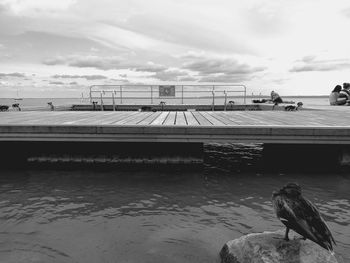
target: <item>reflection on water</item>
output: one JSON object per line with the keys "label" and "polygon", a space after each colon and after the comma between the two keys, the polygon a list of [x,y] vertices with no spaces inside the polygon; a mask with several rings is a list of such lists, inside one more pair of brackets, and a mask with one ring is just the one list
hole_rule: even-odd
{"label": "reflection on water", "polygon": [[[350,262],[349,242],[350,238],[350,177],[345,174],[324,173],[320,174],[252,172],[242,168],[253,166],[260,157],[261,145],[240,146],[240,152],[232,152],[229,145],[206,145],[206,164],[204,170],[190,171],[157,171],[153,170],[137,171],[118,170],[98,171],[75,170],[71,171],[54,170],[8,171],[1,171],[0,182],[0,262],[176,262],[217,262],[218,253],[225,242],[247,233],[276,230],[282,228],[282,224],[275,217],[270,200],[271,192],[289,181],[297,181],[302,185],[304,194],[320,208],[338,244],[335,249],[339,262]],[[226,162],[229,158],[233,162],[229,166]],[[220,168],[220,162],[225,164]]]}

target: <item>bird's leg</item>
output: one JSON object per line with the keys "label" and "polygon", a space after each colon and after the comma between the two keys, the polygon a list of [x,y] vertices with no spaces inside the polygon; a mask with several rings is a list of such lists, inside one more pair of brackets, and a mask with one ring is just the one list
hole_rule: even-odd
{"label": "bird's leg", "polygon": [[286,227],[286,230],[284,239],[287,241],[289,241],[288,232],[289,234],[289,229],[290,228]]}

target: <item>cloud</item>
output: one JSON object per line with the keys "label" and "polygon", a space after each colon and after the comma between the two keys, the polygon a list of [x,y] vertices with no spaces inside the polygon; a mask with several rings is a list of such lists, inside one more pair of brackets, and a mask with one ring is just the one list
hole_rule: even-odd
{"label": "cloud", "polygon": [[52,78],[54,78],[73,79],[82,78],[88,80],[96,80],[107,79],[107,77],[102,75],[53,75]]}
{"label": "cloud", "polygon": [[118,57],[113,56],[109,57],[104,57],[89,55],[91,56],[85,56],[71,55],[73,56],[68,56],[64,57],[60,56],[53,58],[44,59],[43,64],[50,65],[68,65],[73,67],[88,68],[95,68],[104,70],[115,69],[116,69],[120,68],[121,59]]}
{"label": "cloud", "polygon": [[66,63],[66,59],[64,57],[58,56],[59,57],[49,58],[45,59],[43,62],[43,64],[48,65],[62,65]]}
{"label": "cloud", "polygon": [[26,75],[22,73],[18,73],[16,72],[14,73],[0,73],[0,78],[5,77],[12,77],[21,78],[25,78],[26,76]]}
{"label": "cloud", "polygon": [[112,56],[106,57],[91,55],[87,56],[77,55],[71,55],[69,56],[59,56],[52,58],[48,58],[43,61],[43,64],[48,65],[68,65],[73,67],[86,68],[95,68],[103,70],[118,69],[122,68],[123,66],[121,64],[122,61],[120,57]]}
{"label": "cloud", "polygon": [[298,61],[297,62],[295,66],[290,69],[290,72],[302,72],[323,71],[330,71],[341,70],[350,69],[350,60],[348,59],[339,59],[321,60],[317,60],[315,56],[307,56]]}
{"label": "cloud", "polygon": [[350,18],[350,8],[345,8],[347,9],[343,9],[341,12],[342,14],[348,18]]}
{"label": "cloud", "polygon": [[247,64],[241,63],[235,59],[217,58],[200,58],[196,60],[198,61],[193,61],[184,63],[183,68],[198,72],[202,74],[219,74],[221,73],[234,75],[251,74],[262,71],[266,70],[266,67],[253,67]]}
{"label": "cloud", "polygon": [[82,56],[80,57],[75,57],[71,58],[68,64],[70,66],[78,67],[83,68],[88,67],[100,69],[104,70],[115,69],[119,68],[120,66],[121,59],[118,57],[108,57],[88,56]]}
{"label": "cloud", "polygon": [[188,76],[190,75],[186,76],[180,77],[177,79],[180,81],[197,81],[197,78],[196,78],[192,76]]}
{"label": "cloud", "polygon": [[[164,81],[195,81],[198,79],[192,76],[195,74],[201,76],[201,79],[229,80],[227,81],[238,80],[245,80],[251,78],[253,74],[264,71],[267,68],[259,66],[252,66],[246,63],[240,63],[237,59],[229,58],[207,57],[202,53],[193,53],[193,52],[177,58],[181,61],[185,61],[180,68],[170,68],[164,65],[150,61],[144,63],[125,60],[118,56],[108,57],[95,55],[91,56],[70,55],[70,56],[47,59],[44,63],[48,65],[63,64],[76,67],[91,67],[103,70],[109,70],[113,69],[122,70],[130,70],[136,72],[143,72],[149,74],[145,77],[154,78]],[[84,78],[88,80],[101,79],[106,79],[107,77],[100,75],[54,75],[53,78]],[[127,78],[127,74],[120,74],[120,77]]]}
{"label": "cloud", "polygon": [[305,56],[300,60],[303,62],[307,63],[315,60],[316,58],[316,56],[314,55],[307,55],[309,56]]}
{"label": "cloud", "polygon": [[58,81],[50,81],[49,84],[52,85],[64,85],[65,83]]}
{"label": "cloud", "polygon": [[203,15],[198,12],[194,13],[188,13],[188,16],[184,15],[188,12],[182,9],[181,5],[177,6],[175,3],[174,7],[180,12],[181,20],[178,13],[174,12],[159,13],[161,12],[154,13],[152,12],[148,13],[142,12],[130,15],[124,24],[118,24],[118,27],[137,33],[163,43],[158,43],[163,47],[169,44],[189,48],[189,47],[201,50],[210,50],[216,52],[250,53],[253,52],[250,43],[241,43],[241,38],[236,34],[228,34],[224,31],[227,25],[213,23],[208,23],[207,19],[213,19],[215,13]]}
{"label": "cloud", "polygon": [[188,74],[187,72],[175,69],[168,69],[170,70],[166,70],[157,72],[153,75],[150,76],[156,78],[164,81],[178,81],[180,76],[181,77],[188,76]]}
{"label": "cloud", "polygon": [[246,75],[240,75],[222,74],[216,74],[214,75],[201,76],[198,82],[219,82],[232,83],[236,83],[246,81],[252,79],[253,77]]}
{"label": "cloud", "polygon": [[42,13],[48,12],[63,11],[67,9],[72,5],[75,4],[76,0],[62,0],[58,1],[38,0],[18,0],[14,1],[10,0],[1,0],[0,3],[0,7],[2,6],[6,10],[12,11],[11,12],[16,15],[31,14],[35,13],[44,12]]}
{"label": "cloud", "polygon": [[[136,72],[157,73],[162,72],[168,70],[168,67],[150,61],[145,63],[129,61],[120,57],[114,56],[110,57],[100,56],[84,56],[73,55],[64,57],[60,56],[53,58],[44,59],[43,64],[48,65],[66,65],[74,67],[85,68],[94,68],[102,70],[119,70],[126,69],[131,70]],[[72,78],[85,78],[89,80],[98,79],[103,79],[107,77],[99,75],[88,76],[88,75],[81,76],[63,75],[54,75],[55,78],[61,77]],[[126,73],[123,77],[127,77]]]}
{"label": "cloud", "polygon": [[69,85],[78,85],[78,83],[76,82],[70,82]]}
{"label": "cloud", "polygon": [[242,21],[246,23],[246,28],[251,30],[255,36],[266,38],[268,36],[280,35],[286,32],[289,26],[288,23],[288,7],[289,9],[288,3],[284,3],[280,1],[258,1],[249,8],[243,11],[245,19]]}
{"label": "cloud", "polygon": [[145,65],[137,65],[133,66],[133,70],[135,71],[148,72],[161,72],[167,69],[168,68],[163,65],[157,64],[150,62]]}

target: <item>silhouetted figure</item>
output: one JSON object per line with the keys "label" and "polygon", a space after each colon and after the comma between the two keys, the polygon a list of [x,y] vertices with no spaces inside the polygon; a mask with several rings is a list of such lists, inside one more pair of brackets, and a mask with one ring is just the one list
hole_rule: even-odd
{"label": "silhouetted figure", "polygon": [[52,102],[48,102],[47,104],[49,105],[51,111],[54,111],[55,110],[54,106]]}
{"label": "silhouetted figure", "polygon": [[347,104],[347,103],[350,99],[350,83],[343,83],[343,87],[341,91],[340,90],[339,95],[337,100],[338,104],[336,105],[343,105]]}
{"label": "silhouetted figure", "polygon": [[235,103],[234,101],[229,101],[228,104],[230,105],[230,109],[233,110],[233,107]]}
{"label": "silhouetted figure", "polygon": [[160,102],[161,108],[162,112],[164,108],[164,107],[166,104],[166,102],[162,101]]}
{"label": "silhouetted figure", "polygon": [[277,92],[273,91],[271,91],[271,100],[275,105],[279,105],[278,104],[283,102],[282,98],[280,96]]}
{"label": "silhouetted figure", "polygon": [[301,187],[295,183],[289,183],[278,191],[273,193],[272,198],[273,205],[277,216],[286,227],[285,240],[289,240],[288,235],[289,230],[291,229],[303,236],[304,239],[309,239],[313,241],[333,253],[333,249],[332,242],[336,244],[332,235],[324,220],[321,216],[317,208],[308,200],[301,195]]}
{"label": "silhouetted figure", "polygon": [[[342,88],[340,85],[336,85],[334,89],[332,91],[329,97],[330,106],[331,105],[341,105],[341,100],[338,101],[339,97],[339,94]],[[343,100],[346,101],[346,99]]]}
{"label": "silhouetted figure", "polygon": [[15,103],[11,105],[13,106],[12,107],[14,110],[21,111],[21,109],[19,105],[19,103]]}

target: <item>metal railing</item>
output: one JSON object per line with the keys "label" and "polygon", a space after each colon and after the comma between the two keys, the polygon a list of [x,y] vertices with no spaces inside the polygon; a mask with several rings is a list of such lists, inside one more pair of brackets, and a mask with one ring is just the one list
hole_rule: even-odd
{"label": "metal railing", "polygon": [[176,104],[210,104],[214,107],[216,105],[223,105],[232,104],[234,100],[241,100],[242,104],[246,104],[246,86],[242,84],[216,84],[210,85],[199,84],[197,85],[91,85],[89,91],[90,103],[110,104],[114,105],[121,104],[159,104],[163,103]]}

